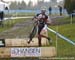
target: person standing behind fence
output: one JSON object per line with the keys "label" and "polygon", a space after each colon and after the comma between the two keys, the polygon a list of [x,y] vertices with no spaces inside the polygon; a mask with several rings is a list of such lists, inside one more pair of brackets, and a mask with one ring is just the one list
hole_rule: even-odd
{"label": "person standing behind fence", "polygon": [[62,7],[60,6],[58,6],[59,10],[60,16],[62,16]]}
{"label": "person standing behind fence", "polygon": [[4,13],[5,5],[2,0],[0,0],[0,26],[3,26],[3,22],[2,22],[4,17]]}
{"label": "person standing behind fence", "polygon": [[[3,22],[4,16],[4,11],[6,8],[6,3],[2,0],[0,0],[0,26],[4,27],[3,26]],[[7,6],[7,8],[8,8],[8,7]]]}
{"label": "person standing behind fence", "polygon": [[52,9],[51,5],[49,8],[49,15],[51,15]]}

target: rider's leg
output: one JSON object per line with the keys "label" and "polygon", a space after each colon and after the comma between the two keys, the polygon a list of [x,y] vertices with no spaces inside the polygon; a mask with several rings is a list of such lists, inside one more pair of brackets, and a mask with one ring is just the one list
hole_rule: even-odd
{"label": "rider's leg", "polygon": [[41,33],[40,36],[45,38],[48,39],[49,37],[42,35]]}
{"label": "rider's leg", "polygon": [[38,42],[40,48],[41,46],[41,37],[39,33],[38,38]]}
{"label": "rider's leg", "polygon": [[52,43],[52,42],[51,38],[43,35],[39,35],[42,37],[48,39],[48,40],[50,43],[51,45]]}
{"label": "rider's leg", "polygon": [[[42,37],[48,39],[48,40],[50,43],[51,45],[52,43],[52,41],[50,37],[42,35],[41,33],[43,29],[44,26],[40,27],[39,27],[38,31],[38,35],[42,38]],[[38,40],[40,40],[39,38]]]}
{"label": "rider's leg", "polygon": [[42,44],[41,43],[41,37],[42,39],[41,35],[40,35],[42,30],[44,26],[42,25],[43,26],[38,26],[38,43],[40,48]]}

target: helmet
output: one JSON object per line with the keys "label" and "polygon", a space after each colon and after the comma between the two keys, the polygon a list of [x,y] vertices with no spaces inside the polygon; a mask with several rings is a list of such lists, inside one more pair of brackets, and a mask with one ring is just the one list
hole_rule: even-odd
{"label": "helmet", "polygon": [[41,10],[42,11],[46,12],[44,11],[46,11],[46,7],[42,7]]}
{"label": "helmet", "polygon": [[46,11],[46,9],[44,8],[40,10]]}

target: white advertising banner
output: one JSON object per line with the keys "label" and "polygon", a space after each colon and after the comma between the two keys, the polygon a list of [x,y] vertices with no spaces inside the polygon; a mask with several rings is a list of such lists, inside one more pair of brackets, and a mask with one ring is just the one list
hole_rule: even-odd
{"label": "white advertising banner", "polygon": [[41,56],[41,48],[29,47],[31,48],[11,48],[11,57],[37,57]]}

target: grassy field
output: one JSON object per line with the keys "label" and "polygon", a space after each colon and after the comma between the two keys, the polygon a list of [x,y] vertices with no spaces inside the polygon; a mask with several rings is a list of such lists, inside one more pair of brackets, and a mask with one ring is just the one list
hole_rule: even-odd
{"label": "grassy field", "polygon": [[71,17],[63,17],[65,18],[60,18],[56,20],[56,23],[60,25],[67,24],[75,23],[75,16],[71,21]]}
{"label": "grassy field", "polygon": [[[56,38],[56,35],[53,33],[50,32],[49,35],[52,39],[53,40],[53,44],[55,46],[56,43],[56,39],[57,39],[57,57],[74,57],[75,58],[75,46],[74,46],[66,41],[58,37],[58,38]],[[70,22],[70,18],[68,17],[57,20],[58,23],[59,23],[58,25],[55,26],[50,26],[50,28],[52,28],[54,30],[60,33],[63,35],[68,38],[71,39],[72,41],[75,42],[75,34],[74,31],[75,31],[75,23],[74,22],[75,21],[75,17],[73,18],[73,24],[67,23],[67,22]],[[67,23],[67,24],[64,24],[64,23]],[[63,24],[61,24],[63,22]],[[60,25],[59,24],[60,24]]]}
{"label": "grassy field", "polygon": [[11,20],[3,21],[3,26],[4,27],[0,26],[0,32],[2,32],[11,28],[16,24],[19,23],[25,22],[25,21],[30,19],[20,18],[22,19],[17,19]]}
{"label": "grassy field", "polygon": [[9,13],[5,14],[5,17],[14,17],[19,16],[17,17],[21,16],[20,17],[30,16],[34,16],[35,14],[33,11],[32,13],[30,12],[31,13],[26,12],[28,13],[24,12],[18,13],[14,12],[13,13]]}
{"label": "grassy field", "polygon": [[[27,20],[29,20],[29,18],[25,19],[27,18],[20,18],[22,19],[17,19],[4,21],[3,22],[4,27],[1,27],[0,25],[0,32],[2,32],[13,27],[14,25],[18,23],[25,22]],[[9,17],[7,18],[12,17],[18,17],[16,16],[20,17],[18,16],[22,17],[29,16],[34,16],[36,14],[32,13],[17,13],[15,12],[11,14],[5,14],[5,17]]]}

